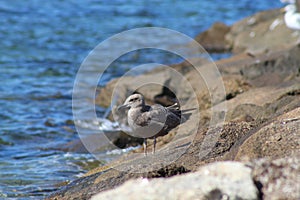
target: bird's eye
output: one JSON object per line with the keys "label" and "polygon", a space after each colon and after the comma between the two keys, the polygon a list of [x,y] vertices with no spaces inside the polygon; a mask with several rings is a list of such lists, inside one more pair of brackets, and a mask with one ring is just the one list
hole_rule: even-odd
{"label": "bird's eye", "polygon": [[129,102],[137,101],[139,98],[132,98],[134,99],[130,99]]}

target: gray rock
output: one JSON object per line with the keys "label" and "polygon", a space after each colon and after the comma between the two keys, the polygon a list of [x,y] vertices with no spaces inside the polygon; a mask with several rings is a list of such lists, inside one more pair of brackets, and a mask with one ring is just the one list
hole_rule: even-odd
{"label": "gray rock", "polygon": [[150,180],[146,179],[130,180],[118,188],[100,193],[91,198],[94,200],[113,199],[161,199],[159,200],[168,199],[225,199],[258,199],[258,191],[251,177],[251,169],[243,164],[236,162],[218,162],[201,167],[197,172],[164,179],[154,179]]}
{"label": "gray rock", "polygon": [[298,154],[295,154],[288,157],[275,160],[267,159],[266,158],[255,161],[252,173],[253,178],[257,184],[261,186],[261,193],[264,200],[295,199],[300,199],[300,155],[298,150]]}
{"label": "gray rock", "polygon": [[288,156],[294,153],[299,151],[300,147],[300,107],[299,107],[291,111],[280,116],[273,121],[259,129],[252,135],[240,146],[237,154],[235,159],[239,160],[246,157],[252,159],[262,157],[268,157],[275,158]]}
{"label": "gray rock", "polygon": [[261,12],[249,17],[242,20],[234,24],[231,28],[231,30],[225,37],[228,43],[232,45],[233,51],[234,53],[247,52],[252,54],[256,54],[271,51],[275,49],[291,46],[294,46],[297,42],[299,38],[299,33],[286,27],[283,18],[283,13],[280,13],[279,9],[273,10]]}

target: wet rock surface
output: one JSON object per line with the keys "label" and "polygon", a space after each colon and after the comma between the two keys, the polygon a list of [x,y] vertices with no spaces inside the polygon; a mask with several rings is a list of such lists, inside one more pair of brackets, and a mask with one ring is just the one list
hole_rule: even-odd
{"label": "wet rock surface", "polygon": [[[105,165],[91,170],[84,176],[70,183],[51,195],[47,199],[90,199],[93,195],[95,199],[161,199],[165,198],[184,199],[221,199],[227,197],[231,199],[300,199],[299,177],[300,169],[300,100],[300,47],[295,41],[296,33],[286,28],[282,21],[282,14],[277,10],[259,13],[234,24],[227,33],[222,45],[230,45],[236,55],[216,62],[222,76],[226,93],[225,97],[218,98],[216,102],[212,103],[209,91],[203,78],[195,73],[187,63],[182,63],[172,67],[181,72],[191,85],[197,96],[192,96],[192,90],[185,90],[184,80],[170,78],[169,71],[157,69],[144,75],[113,80],[101,89],[96,101],[103,106],[110,106],[111,96],[118,83],[119,105],[125,98],[135,90],[133,82],[152,80],[154,74],[157,81],[167,85],[172,91],[185,91],[179,93],[179,99],[186,99],[183,105],[189,108],[199,104],[200,115],[196,115],[196,110],[187,121],[173,130],[166,136],[158,138],[156,155],[143,156],[141,148]],[[166,102],[173,101],[171,96],[161,85],[151,85],[150,88],[138,88],[138,91],[144,94],[148,103],[153,103],[158,95],[165,96]],[[210,126],[211,116],[220,117],[224,116],[224,122]],[[203,70],[208,69],[210,64],[199,62],[198,69]],[[195,122],[200,124],[195,130],[191,128]],[[218,28],[214,27],[208,31],[209,35],[214,36],[210,32]],[[125,140],[124,145],[131,144]]]}

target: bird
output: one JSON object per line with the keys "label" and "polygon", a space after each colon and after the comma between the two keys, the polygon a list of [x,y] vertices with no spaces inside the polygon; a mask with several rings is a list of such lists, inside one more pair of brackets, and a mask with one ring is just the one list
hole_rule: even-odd
{"label": "bird", "polygon": [[282,4],[283,3],[295,4],[297,2],[294,0],[280,0]]}
{"label": "bird", "polygon": [[288,28],[296,30],[300,30],[300,14],[298,11],[297,13],[297,8],[296,4],[289,4],[283,8],[285,12],[284,19],[285,23]]}
{"label": "bird", "polygon": [[165,107],[159,104],[150,105],[146,105],[145,102],[144,95],[136,93],[131,95],[127,98],[123,104],[118,107],[118,112],[128,108],[127,118],[128,124],[132,130],[132,136],[139,137],[144,139],[143,145],[144,149],[144,155],[147,156],[147,139],[154,139],[153,144],[153,154],[155,153],[156,143],[156,137],[167,135],[169,131],[177,126],[181,123],[181,111],[178,102],[168,107]]}

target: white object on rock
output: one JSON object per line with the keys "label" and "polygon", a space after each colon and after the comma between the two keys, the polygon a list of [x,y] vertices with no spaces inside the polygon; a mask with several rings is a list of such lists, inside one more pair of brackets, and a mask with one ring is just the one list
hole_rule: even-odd
{"label": "white object on rock", "polygon": [[295,4],[295,0],[279,0],[283,3]]}
{"label": "white object on rock", "polygon": [[284,16],[285,23],[288,28],[296,30],[300,30],[300,13],[296,12],[297,10],[296,5],[294,4],[289,4],[284,8],[286,12]]}
{"label": "white object on rock", "polygon": [[282,20],[280,19],[275,19],[271,25],[269,26],[269,30],[272,31],[279,25],[282,24]]}

